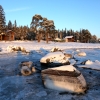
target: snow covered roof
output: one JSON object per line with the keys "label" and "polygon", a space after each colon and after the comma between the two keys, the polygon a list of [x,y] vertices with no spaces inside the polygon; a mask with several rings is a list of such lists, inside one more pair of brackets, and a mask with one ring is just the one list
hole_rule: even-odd
{"label": "snow covered roof", "polygon": [[58,38],[53,39],[59,41],[62,39]]}
{"label": "snow covered roof", "polygon": [[65,39],[74,37],[72,36],[66,36]]}
{"label": "snow covered roof", "polygon": [[4,33],[1,33],[0,35],[5,35],[12,31],[13,30],[8,30]]}
{"label": "snow covered roof", "polygon": [[8,30],[5,32],[11,32],[13,30]]}
{"label": "snow covered roof", "polygon": [[1,33],[0,35],[4,35],[6,33]]}

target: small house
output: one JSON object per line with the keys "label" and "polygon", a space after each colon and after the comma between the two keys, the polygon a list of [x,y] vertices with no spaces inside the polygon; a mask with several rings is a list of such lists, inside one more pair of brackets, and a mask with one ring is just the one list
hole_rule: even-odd
{"label": "small house", "polygon": [[54,41],[61,42],[63,40],[59,38],[55,38]]}
{"label": "small house", "polygon": [[74,42],[74,37],[72,36],[67,36],[64,38],[65,42]]}
{"label": "small house", "polygon": [[12,41],[15,40],[15,34],[12,30],[8,30],[4,33],[1,33],[0,36],[0,40],[8,41]]}

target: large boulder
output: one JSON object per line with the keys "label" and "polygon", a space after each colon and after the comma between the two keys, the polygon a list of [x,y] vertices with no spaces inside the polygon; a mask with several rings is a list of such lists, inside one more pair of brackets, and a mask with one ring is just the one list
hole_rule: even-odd
{"label": "large boulder", "polygon": [[69,65],[70,63],[68,59],[69,58],[65,58],[67,57],[61,52],[51,52],[53,53],[49,53],[40,59],[40,61],[42,69],[44,69],[57,66],[65,65]]}
{"label": "large boulder", "polygon": [[58,67],[53,68],[49,68],[44,70],[43,69],[41,73],[44,86],[47,88],[57,90],[61,92],[65,92],[78,93],[78,94],[83,93],[86,91],[87,87],[86,82],[81,72],[76,69],[76,68],[71,65],[67,65]]}

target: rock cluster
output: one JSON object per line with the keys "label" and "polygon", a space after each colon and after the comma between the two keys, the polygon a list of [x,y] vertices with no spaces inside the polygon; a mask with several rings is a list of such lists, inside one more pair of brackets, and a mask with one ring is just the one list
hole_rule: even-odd
{"label": "rock cluster", "polygon": [[26,52],[26,49],[24,47],[20,46],[13,46],[11,45],[7,47],[7,51],[11,52],[16,51]]}
{"label": "rock cluster", "polygon": [[[53,50],[52,48],[52,53],[49,53],[40,59],[41,66],[42,68],[42,72],[41,72],[43,83],[46,88],[57,90],[61,92],[65,92],[78,93],[78,94],[80,93],[84,93],[86,91],[87,87],[86,81],[85,80],[81,72],[79,71],[73,66],[76,62],[73,56],[71,55],[73,54],[64,53],[58,49],[54,48]],[[77,56],[86,56],[86,53],[84,52],[80,52],[79,50]]]}

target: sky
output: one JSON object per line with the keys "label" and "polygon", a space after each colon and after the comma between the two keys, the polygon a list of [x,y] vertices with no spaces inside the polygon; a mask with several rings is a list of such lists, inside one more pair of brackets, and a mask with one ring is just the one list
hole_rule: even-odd
{"label": "sky", "polygon": [[17,25],[17,26],[21,26],[28,25],[30,28],[30,24],[32,20],[32,18],[35,14],[39,14],[43,16],[41,17],[45,17],[49,19],[49,20],[53,20],[55,25],[56,29],[60,29],[61,30],[66,28],[68,30],[73,29],[71,30],[78,31],[81,29],[88,29],[92,35],[96,35],[99,39],[100,37],[100,0],[0,0],[0,6],[1,4],[3,8],[5,13],[6,20],[6,24],[8,24],[9,19],[13,24],[16,19]]}

